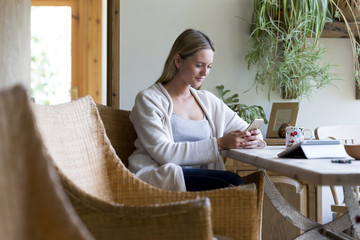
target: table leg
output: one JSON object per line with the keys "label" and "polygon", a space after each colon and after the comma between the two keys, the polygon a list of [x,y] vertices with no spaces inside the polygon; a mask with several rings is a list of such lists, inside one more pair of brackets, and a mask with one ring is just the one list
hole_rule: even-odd
{"label": "table leg", "polygon": [[356,199],[354,188],[349,186],[343,186],[344,193],[344,197],[345,203],[347,207],[350,218],[350,220],[356,232],[357,236],[359,236],[360,232],[360,208],[359,203]]}
{"label": "table leg", "polygon": [[351,226],[351,222],[348,214],[344,214],[344,215],[327,224],[323,225],[319,223],[308,218],[299,212],[284,199],[283,197],[271,181],[265,170],[265,194],[268,198],[271,203],[279,213],[293,225],[297,227],[305,232],[295,239],[297,240],[314,239],[328,239],[332,236],[336,236],[332,239],[344,239],[342,240],[354,239],[341,232],[343,231]]}
{"label": "table leg", "polygon": [[351,224],[348,213],[347,213],[337,218],[333,221],[324,225],[319,224],[319,226],[313,229],[307,231],[296,238],[294,239],[297,240],[320,239],[344,240],[355,240],[355,239],[348,235],[342,232],[351,226]]}

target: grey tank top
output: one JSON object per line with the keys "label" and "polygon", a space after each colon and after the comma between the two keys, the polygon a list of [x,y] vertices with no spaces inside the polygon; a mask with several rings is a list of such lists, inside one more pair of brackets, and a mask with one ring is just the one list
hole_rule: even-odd
{"label": "grey tank top", "polygon": [[199,141],[203,140],[210,139],[211,135],[211,132],[209,124],[207,119],[205,115],[204,114],[204,119],[199,121],[195,120],[186,119],[175,113],[173,113],[171,119],[172,133],[173,131],[174,142],[188,142]]}

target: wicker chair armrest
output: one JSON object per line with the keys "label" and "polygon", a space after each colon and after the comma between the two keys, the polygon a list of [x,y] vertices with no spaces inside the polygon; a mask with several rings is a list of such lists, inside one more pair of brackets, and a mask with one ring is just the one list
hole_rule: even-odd
{"label": "wicker chair armrest", "polygon": [[213,233],[231,237],[235,239],[260,239],[261,233],[261,224],[263,200],[263,192],[260,191],[255,183],[250,183],[245,185],[241,186],[211,191],[207,193],[205,192],[199,192],[200,197],[206,196],[210,199],[212,207],[212,215]]}
{"label": "wicker chair armrest", "polygon": [[71,198],[72,203],[77,210],[80,216],[91,232],[96,239],[104,239],[108,240],[115,239],[139,240],[146,239],[156,239],[160,240],[177,239],[181,240],[183,239],[198,240],[200,239],[209,240],[213,239],[210,202],[208,198],[202,198],[171,203],[142,206],[130,206],[122,204],[112,204],[100,201],[95,203],[90,207],[85,203],[74,198]]}
{"label": "wicker chair armrest", "polygon": [[[125,193],[122,200],[115,201],[123,204],[118,204],[96,198],[84,192],[75,185],[69,180],[65,180],[63,175],[59,172],[62,179],[63,186],[70,197],[75,208],[91,232],[93,229],[92,221],[96,222],[96,213],[100,216],[105,215],[113,216],[117,219],[115,212],[118,207],[126,205],[139,206],[145,206],[154,205],[154,203],[168,204],[201,198],[209,198],[211,203],[211,217],[208,221],[212,221],[212,230],[213,234],[223,235],[235,239],[259,239],[261,235],[261,223],[263,196],[264,173],[261,171],[248,176],[245,180],[248,184],[240,186],[228,188],[197,192],[176,192],[159,189],[142,182],[138,179],[132,179],[139,184],[143,185],[141,193],[134,193],[133,198]],[[94,217],[89,221],[85,218],[89,213]],[[94,227],[97,228],[95,223]]]}

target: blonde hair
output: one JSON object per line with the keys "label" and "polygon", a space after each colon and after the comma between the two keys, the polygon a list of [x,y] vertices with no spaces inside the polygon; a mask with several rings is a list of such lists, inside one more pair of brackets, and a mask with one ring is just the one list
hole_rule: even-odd
{"label": "blonde hair", "polygon": [[156,82],[164,83],[168,82],[174,78],[176,74],[177,70],[174,61],[175,57],[178,53],[183,60],[190,56],[194,54],[198,51],[204,49],[211,49],[215,52],[214,45],[210,38],[203,33],[197,30],[191,29],[187,29],[178,36],[173,45],[171,49],[167,59],[165,63],[163,71],[160,77]]}

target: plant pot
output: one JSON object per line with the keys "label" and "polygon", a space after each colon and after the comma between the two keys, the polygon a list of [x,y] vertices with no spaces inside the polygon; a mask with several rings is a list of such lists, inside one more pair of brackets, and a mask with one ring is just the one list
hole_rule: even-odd
{"label": "plant pot", "polygon": [[[344,16],[348,22],[350,22],[359,21],[360,19],[360,8],[359,10],[360,4],[360,0],[335,0],[335,3],[337,3],[338,8],[341,10]],[[343,17],[340,13],[340,21],[344,21]]]}
{"label": "plant pot", "polygon": [[298,98],[298,94],[294,93],[291,93],[293,94],[287,92],[284,86],[283,88],[282,86],[281,91],[281,97],[284,99],[296,99]]}
{"label": "plant pot", "polygon": [[284,12],[281,10],[279,10],[279,11],[272,16],[271,16],[273,20],[278,20],[283,22],[284,20]]}

